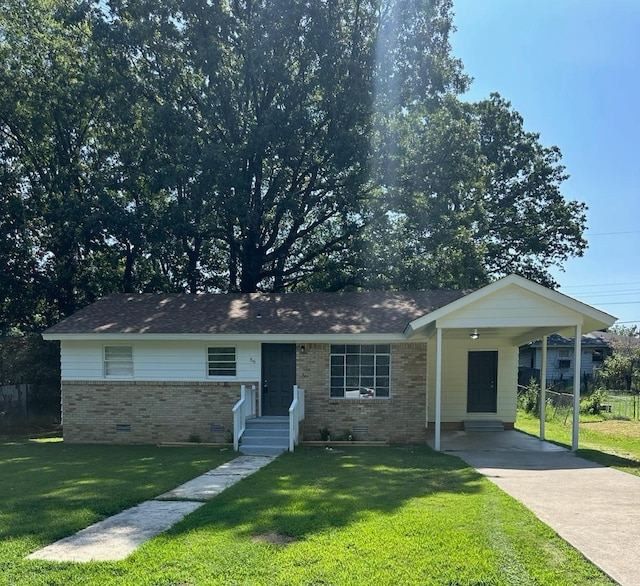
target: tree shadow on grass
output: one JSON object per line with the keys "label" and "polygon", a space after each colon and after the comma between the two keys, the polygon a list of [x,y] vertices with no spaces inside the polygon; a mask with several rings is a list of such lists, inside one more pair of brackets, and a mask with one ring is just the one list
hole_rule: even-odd
{"label": "tree shadow on grass", "polygon": [[197,452],[181,448],[158,448],[154,446],[72,445],[61,443],[14,442],[0,443],[0,554],[3,541],[27,538],[28,543],[45,544],[78,531],[95,522],[162,493],[234,457],[234,452],[221,453],[194,448]]}
{"label": "tree shadow on grass", "polygon": [[204,527],[223,530],[233,529],[247,537],[272,533],[301,538],[325,529],[343,527],[361,519],[371,512],[392,513],[413,499],[444,493],[475,493],[481,490],[482,477],[457,458],[435,452],[424,446],[409,447],[328,449],[307,447],[283,455],[270,465],[221,493],[213,502],[192,514],[169,532],[174,535]]}
{"label": "tree shadow on grass", "polygon": [[579,449],[576,453],[577,456],[597,463],[607,467],[624,468],[628,472],[640,476],[640,461],[627,458],[617,455],[611,454],[594,449]]}

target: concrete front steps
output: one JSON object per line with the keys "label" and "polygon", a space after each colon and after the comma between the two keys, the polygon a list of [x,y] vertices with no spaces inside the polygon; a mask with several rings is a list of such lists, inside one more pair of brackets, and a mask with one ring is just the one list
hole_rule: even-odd
{"label": "concrete front steps", "polygon": [[239,451],[246,455],[257,456],[276,456],[288,450],[289,444],[289,418],[286,416],[271,416],[269,417],[261,417],[247,420],[245,431],[242,437]]}
{"label": "concrete front steps", "polygon": [[504,431],[504,426],[502,420],[464,420],[463,422],[464,430],[468,432],[491,432]]}

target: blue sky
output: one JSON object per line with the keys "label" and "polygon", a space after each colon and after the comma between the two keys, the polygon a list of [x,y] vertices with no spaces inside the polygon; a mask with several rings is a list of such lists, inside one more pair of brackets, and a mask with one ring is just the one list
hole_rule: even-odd
{"label": "blue sky", "polygon": [[493,91],[500,92],[524,118],[526,130],[540,133],[541,144],[560,147],[570,178],[563,186],[564,197],[586,202],[589,207],[586,236],[590,245],[584,256],[566,262],[565,272],[553,271],[562,292],[618,317],[620,322],[640,323],[640,0],[454,0],[454,22],[458,30],[452,36],[453,53],[463,61],[466,72],[475,79],[465,99],[474,101],[486,98]]}

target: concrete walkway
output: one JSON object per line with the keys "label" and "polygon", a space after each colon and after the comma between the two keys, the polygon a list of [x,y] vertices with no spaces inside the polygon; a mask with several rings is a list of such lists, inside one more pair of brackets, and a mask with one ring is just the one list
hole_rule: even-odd
{"label": "concrete walkway", "polygon": [[273,461],[274,457],[264,456],[241,456],[182,485],[152,500],[147,501],[93,525],[71,536],[65,538],[29,555],[27,559],[80,562],[97,561],[115,561],[124,559],[143,543],[166,530],[228,487],[258,470]]}
{"label": "concrete walkway", "polygon": [[570,451],[515,431],[492,433],[473,433],[455,432],[442,437],[442,450],[461,458],[509,494],[524,504],[539,518],[613,579],[623,586],[640,585],[640,477],[602,466],[577,457]]}

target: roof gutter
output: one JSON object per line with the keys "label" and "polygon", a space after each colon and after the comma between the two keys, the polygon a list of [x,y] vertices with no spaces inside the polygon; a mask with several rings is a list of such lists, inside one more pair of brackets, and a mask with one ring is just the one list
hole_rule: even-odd
{"label": "roof gutter", "polygon": [[342,343],[353,342],[404,342],[407,338],[401,333],[349,333],[311,334],[298,333],[286,334],[239,334],[229,333],[205,334],[147,333],[58,333],[46,333],[42,334],[44,340],[77,341],[138,340],[150,341],[155,340],[169,341],[174,340],[190,341],[247,341],[291,343],[296,342],[338,342]]}

